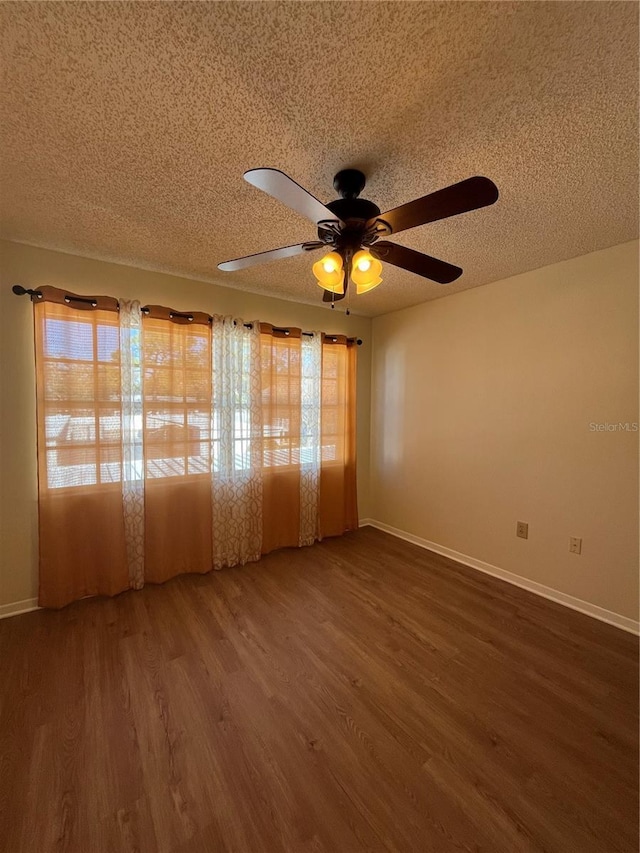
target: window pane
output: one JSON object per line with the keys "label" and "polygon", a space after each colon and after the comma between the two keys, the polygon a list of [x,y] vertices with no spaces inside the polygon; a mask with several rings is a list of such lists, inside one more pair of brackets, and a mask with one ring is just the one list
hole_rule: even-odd
{"label": "window pane", "polygon": [[[92,362],[94,358],[94,325],[91,321],[92,314],[88,314],[86,319],[73,319],[71,315],[71,309],[66,309],[62,306],[54,306],[62,312],[68,310],[69,316],[57,318],[44,316],[43,342],[44,340],[43,354],[45,358],[63,358],[75,360],[84,360]],[[53,304],[47,304],[45,309],[49,315],[55,310]]]}
{"label": "window pane", "polygon": [[167,320],[144,317],[143,321],[144,429],[146,471],[148,477],[155,478],[206,474],[211,470],[211,347],[209,326],[200,325],[183,325]]}
{"label": "window pane", "polygon": [[321,424],[322,442],[321,457],[323,462],[344,465],[346,448],[345,439],[346,432],[347,396],[348,351],[345,346],[326,344],[323,347],[322,381],[322,403]]}
{"label": "window pane", "polygon": [[106,311],[79,311],[66,305],[44,302],[36,305],[36,351],[39,428],[39,440],[44,446],[40,466],[41,481],[49,488],[77,487],[119,482],[121,475],[120,359],[117,314]]}
{"label": "window pane", "polygon": [[301,356],[300,339],[280,338],[264,334],[261,339],[263,426],[263,464],[267,467],[297,465],[300,459],[300,411],[301,389],[300,360]]}

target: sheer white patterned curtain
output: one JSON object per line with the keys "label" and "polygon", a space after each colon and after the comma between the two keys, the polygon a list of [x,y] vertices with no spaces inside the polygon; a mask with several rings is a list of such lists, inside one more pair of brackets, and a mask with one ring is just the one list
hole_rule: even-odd
{"label": "sheer white patterned curtain", "polygon": [[141,358],[142,336],[142,318],[139,301],[120,300],[119,307],[120,374],[122,417],[121,442],[122,446],[122,488],[125,536],[130,585],[138,590],[144,583],[144,473],[143,450],[143,404]]}
{"label": "sheer white patterned curtain", "polygon": [[300,521],[299,546],[312,545],[319,535],[319,526],[318,522],[321,454],[322,336],[320,332],[315,332],[311,335],[303,335],[301,342],[301,424],[300,447]]}
{"label": "sheer white patterned curtain", "polygon": [[235,321],[230,317],[214,317],[212,325],[212,471],[213,565],[215,569],[242,564],[260,558],[262,542],[262,420],[260,354],[260,329],[258,321],[246,326],[242,320]]}

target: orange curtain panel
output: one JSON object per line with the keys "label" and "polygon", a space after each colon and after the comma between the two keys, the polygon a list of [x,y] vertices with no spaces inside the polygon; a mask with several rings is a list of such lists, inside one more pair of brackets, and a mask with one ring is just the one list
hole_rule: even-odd
{"label": "orange curtain panel", "polygon": [[324,341],[322,351],[321,449],[320,506],[319,513],[320,537],[335,536],[358,528],[356,473],[356,347],[341,336],[337,336]]}
{"label": "orange curtain panel", "polygon": [[208,315],[192,314],[177,316],[168,309],[152,306],[143,318],[143,349],[142,353],[145,489],[144,530],[145,580],[159,583],[184,572],[208,572],[212,566],[211,524],[211,476],[212,462],[211,429],[212,378],[211,369],[211,328]]}
{"label": "orange curtain panel", "polygon": [[120,396],[120,365],[118,319],[115,301],[101,299],[94,309],[92,302],[66,302],[52,289],[42,287],[43,297],[34,304],[38,438],[39,534],[39,605],[46,607],[59,607],[81,597],[100,594],[113,595],[129,587],[121,486],[122,457],[121,452],[122,424]]}
{"label": "orange curtain panel", "polygon": [[263,530],[262,553],[267,553],[278,548],[298,545],[300,508],[300,416],[301,394],[301,333],[299,329],[287,330],[288,334],[276,331],[268,324],[261,324],[261,359],[263,446]]}

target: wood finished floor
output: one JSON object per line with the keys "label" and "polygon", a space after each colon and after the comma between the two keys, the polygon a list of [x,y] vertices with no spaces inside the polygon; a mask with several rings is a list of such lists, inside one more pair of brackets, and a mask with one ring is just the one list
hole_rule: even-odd
{"label": "wood finished floor", "polygon": [[121,853],[213,853],[407,851],[442,853],[453,851],[603,853],[638,850],[638,645],[635,637],[366,527],[356,533],[308,548],[274,553],[256,564],[203,576],[186,576],[111,599],[85,600],[58,612],[38,612],[0,621],[0,849],[9,853]]}

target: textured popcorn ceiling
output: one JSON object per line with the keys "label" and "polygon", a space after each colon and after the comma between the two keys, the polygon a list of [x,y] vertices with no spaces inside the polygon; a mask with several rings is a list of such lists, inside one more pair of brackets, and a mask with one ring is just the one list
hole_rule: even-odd
{"label": "textured popcorn ceiling", "polygon": [[488,175],[502,193],[495,206],[409,231],[392,239],[465,268],[462,278],[445,288],[385,264],[383,284],[374,292],[352,300],[352,311],[373,316],[632,239],[638,234],[638,8],[635,2],[551,2],[95,3],[1,3],[3,81],[0,117],[1,237],[188,276],[302,302],[317,302],[322,294],[312,278],[310,257],[288,259],[240,273],[220,273],[215,266],[222,260],[314,238],[314,225],[242,181],[244,170],[264,166],[281,168],[323,201],[333,199],[332,177],[341,167],[358,166],[369,180],[363,194],[384,210],[475,174]]}

